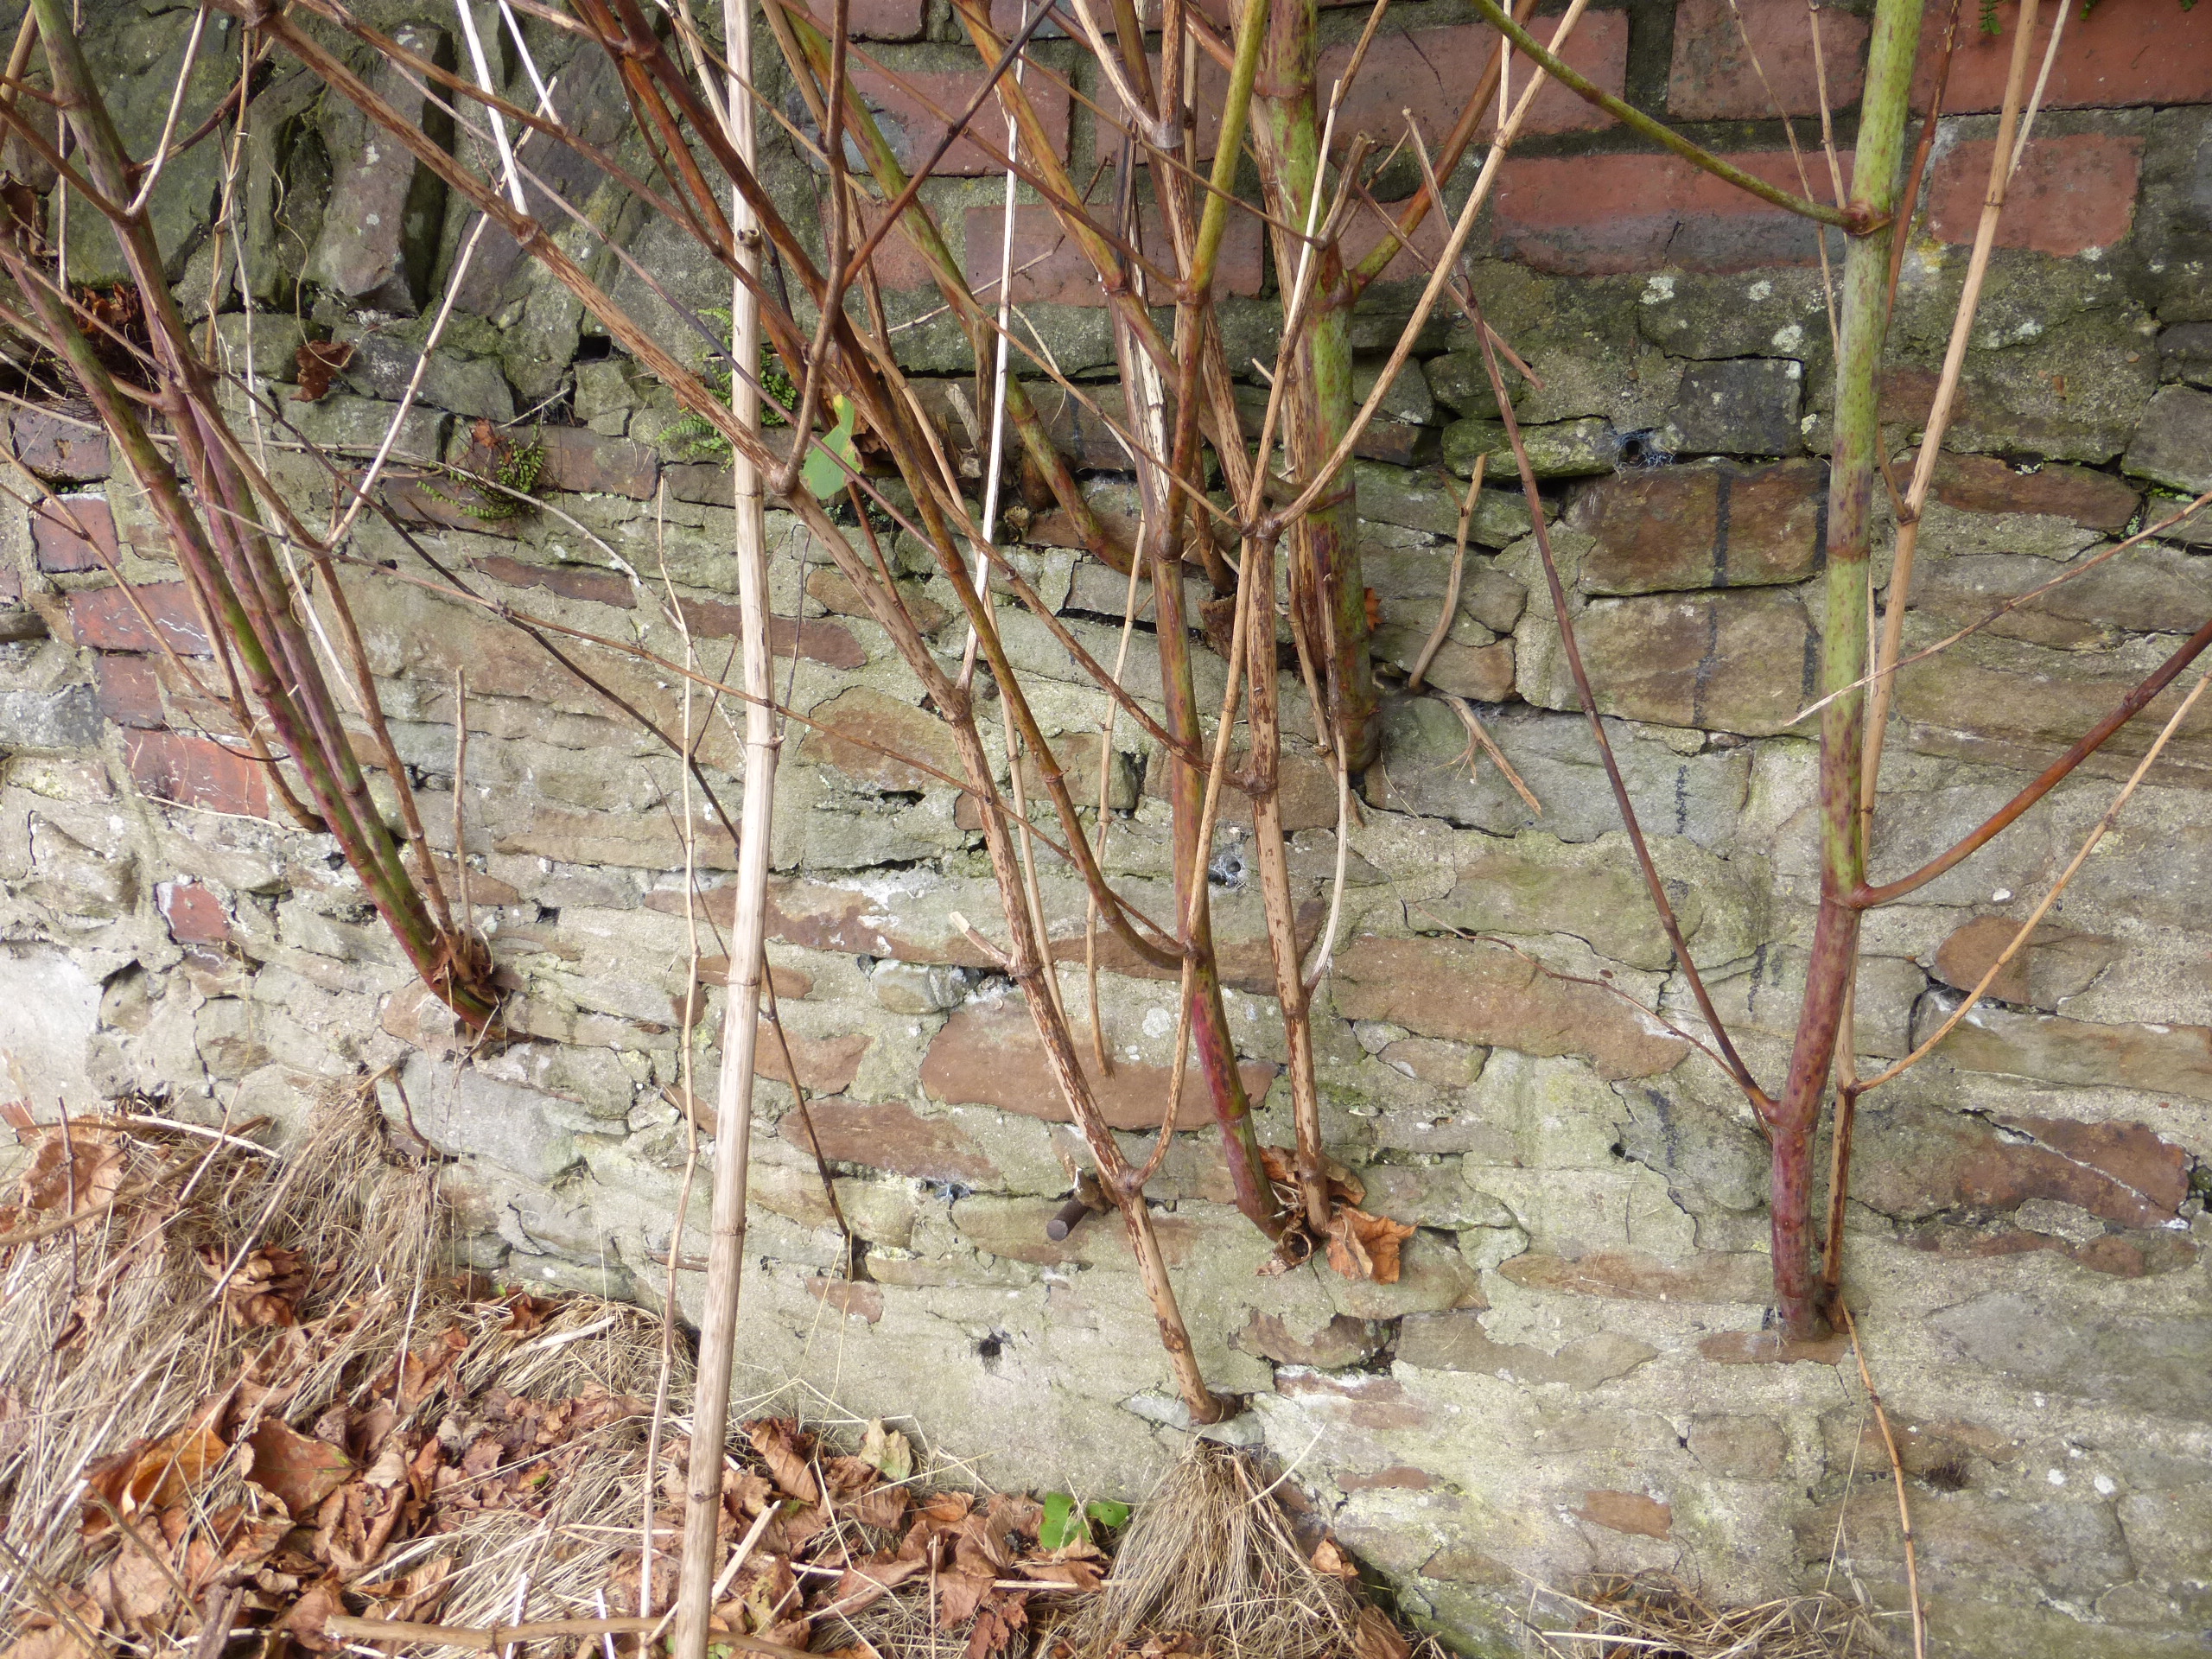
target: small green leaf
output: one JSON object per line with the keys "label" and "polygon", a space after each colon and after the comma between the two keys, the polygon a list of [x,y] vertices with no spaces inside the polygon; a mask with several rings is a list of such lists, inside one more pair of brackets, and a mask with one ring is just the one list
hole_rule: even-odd
{"label": "small green leaf", "polygon": [[1065,1493],[1051,1493],[1042,1498],[1044,1518],[1039,1529],[1039,1545],[1046,1549],[1056,1549],[1088,1536],[1088,1528],[1082,1516],[1075,1511],[1073,1497]]}
{"label": "small green leaf", "polygon": [[1118,1529],[1127,1523],[1131,1515],[1130,1506],[1126,1503],[1108,1500],[1094,1500],[1086,1504],[1085,1510],[1090,1518],[1109,1530]]}
{"label": "small green leaf", "polygon": [[838,395],[831,399],[839,418],[836,426],[822,438],[820,447],[810,446],[803,467],[803,480],[818,499],[830,499],[846,484],[846,471],[836,463],[840,461],[857,472],[857,453],[854,442],[855,408],[849,399]]}

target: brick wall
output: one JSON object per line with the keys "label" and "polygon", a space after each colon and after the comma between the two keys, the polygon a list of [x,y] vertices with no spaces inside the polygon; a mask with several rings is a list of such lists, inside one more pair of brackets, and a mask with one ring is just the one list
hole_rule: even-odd
{"label": "brick wall", "polygon": [[[1904,1567],[1853,1367],[1834,1345],[1779,1355],[1759,1336],[1767,1292],[1765,1146],[1713,1068],[1602,983],[1675,1015],[1686,999],[1651,921],[1560,658],[1518,497],[1488,490],[1433,679],[1474,701],[1541,807],[1532,810],[1405,677],[1436,617],[1464,477],[1499,441],[1465,330],[1439,321],[1355,468],[1364,572],[1379,610],[1382,760],[1363,780],[1336,967],[1316,1017],[1331,1150],[1357,1170],[1371,1208],[1414,1224],[1401,1282],[1355,1285],[1315,1268],[1265,1278],[1191,1094],[1154,1198],[1201,1357],[1216,1384],[1248,1395],[1232,1433],[1297,1463],[1299,1481],[1402,1604],[1459,1650],[1512,1651],[1524,1575],[1667,1567],[1746,1599],[1822,1580],[1840,1520],[1850,1571],[1886,1607],[1901,1605]],[[396,579],[348,577],[370,659],[448,877],[467,862],[519,1039],[466,1059],[326,840],[302,834],[234,730],[198,617],[140,499],[78,410],[15,411],[12,451],[56,498],[0,520],[0,1002],[39,1011],[36,1044],[0,1012],[0,1041],[85,1103],[129,1090],[295,1123],[313,1080],[395,1066],[416,1125],[454,1154],[460,1248],[474,1266],[530,1282],[652,1295],[670,1244],[685,1135],[668,1093],[687,1007],[706,1011],[695,1068],[711,1076],[733,860],[692,798],[702,891],[687,906],[681,874],[684,792],[664,753],[524,637],[448,594]],[[1903,1431],[1936,1651],[2135,1657],[2197,1650],[2212,1550],[2204,1208],[2212,1164],[2212,724],[2188,723],[2034,944],[1934,1060],[1872,1098],[1859,1122],[1850,1261],[1872,1363]],[[763,1045],[744,1357],[900,1414],[996,1478],[1138,1491],[1181,1441],[1147,1315],[1117,1230],[1041,1224],[1067,1188],[1069,1132],[1023,1014],[952,918],[995,913],[971,817],[936,780],[853,740],[954,768],[887,640],[787,517],[772,514],[779,684],[829,731],[793,732],[779,779],[770,951],[798,1080],[814,1096],[814,1141],[867,1247],[867,1280],[831,1276],[836,1242],[776,1045]],[[1600,124],[1586,105],[1548,92],[1476,234],[1470,273],[1489,315],[1542,383],[1518,390],[1599,698],[1694,953],[1756,1068],[1787,1052],[1817,890],[1807,700],[1821,623],[1820,568],[1832,373],[1818,245],[1801,224]],[[2212,485],[2212,19],[2171,0],[2107,0],[2070,20],[2017,187],[1923,535],[1907,645],[1925,644]],[[734,634],[726,475],[665,435],[667,398],[490,239],[403,454],[461,455],[475,420],[553,397],[543,511],[486,522],[420,489],[394,499],[481,593],[598,634],[680,654],[661,573],[710,657]],[[1902,676],[1875,863],[1904,869],[1945,844],[2045,765],[2212,607],[2211,529],[2185,524]],[[1788,0],[1601,3],[1568,55],[1754,172],[1827,190],[1807,12]],[[2174,694],[2000,842],[1870,925],[1857,1015],[1870,1060],[1904,1053],[1974,982],[2111,798]],[[302,326],[357,343],[336,389],[291,410],[320,442],[373,445],[416,362],[398,229],[294,293],[274,220],[254,257],[256,312],[233,294],[217,337],[285,397]],[[1894,325],[1888,438],[1904,467],[1925,418],[1996,124],[2005,44],[1961,52]],[[1393,6],[1352,111],[1389,144],[1408,111],[1433,142],[1480,69],[1482,29],[1452,0]],[[938,0],[867,0],[863,74],[910,160],[976,84]],[[1288,1141],[1262,912],[1232,820],[1224,831],[1216,918],[1241,1058],[1268,1140]],[[1096,285],[1041,207],[1015,221],[1024,322],[1111,415],[1119,412]],[[1109,1077],[1099,1081],[1116,1122],[1154,1122],[1172,1060],[1172,985],[1101,946]],[[958,458],[978,445],[958,332],[896,240],[885,266],[916,386]],[[1123,723],[1108,777],[1113,878],[1141,903],[1164,893],[1166,817],[1155,756]],[[1011,555],[1065,626],[1110,659],[1123,582],[1061,543],[1049,514]],[[1332,785],[1300,734],[1284,757],[1305,925],[1318,926],[1336,862]],[[999,187],[979,145],[925,188],[956,256],[978,278],[998,268]],[[1079,755],[1096,692],[1033,618],[1007,613],[1046,728]],[[1271,354],[1280,286],[1250,221],[1224,251],[1232,361]],[[1134,511],[1125,462],[1095,417],[1042,382],[1038,392],[1101,509]],[[1861,9],[1817,14],[1828,99],[1847,153],[1867,28]],[[688,303],[723,302],[722,278],[649,226],[623,233]],[[1079,178],[1111,152],[1082,103],[1043,84],[1048,127]],[[1355,331],[1372,375],[1422,271],[1402,256]],[[914,550],[897,549],[910,606],[948,651],[958,649],[951,602]],[[683,719],[666,677],[612,657],[607,685],[667,728]],[[695,706],[708,775],[734,800],[739,751],[724,711]],[[454,671],[471,697],[462,845],[453,846]],[[1078,964],[1079,890],[1048,871],[1055,955]],[[573,120],[620,109],[588,64],[560,82]],[[338,170],[327,222],[365,222],[342,192],[391,188],[366,161]],[[1098,99],[1096,66],[1048,29],[1040,57]],[[188,14],[91,11],[93,31],[177,31]],[[313,522],[327,485],[297,456],[271,461]],[[772,181],[806,219],[812,177],[772,145]],[[343,122],[273,101],[270,124],[312,121],[341,161]],[[1323,14],[1325,48],[1341,54],[1363,10]],[[416,568],[375,524],[365,550]]]}

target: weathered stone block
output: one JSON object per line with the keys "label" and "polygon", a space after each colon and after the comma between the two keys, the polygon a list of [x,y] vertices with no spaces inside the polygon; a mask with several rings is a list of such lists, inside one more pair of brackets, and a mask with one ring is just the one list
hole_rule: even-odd
{"label": "weathered stone block", "polygon": [[[416,394],[419,401],[466,417],[509,423],[516,414],[513,395],[497,359],[470,357],[441,349],[431,355]],[[333,338],[352,342],[355,351],[342,372],[345,382],[363,396],[396,403],[404,396],[423,358],[417,346],[392,332],[340,328]],[[257,367],[287,378],[289,363],[270,364],[269,347],[257,342]],[[272,319],[257,318],[265,329]]]}
{"label": "weathered stone block", "polygon": [[34,751],[67,751],[95,748],[100,738],[103,709],[92,685],[79,683],[47,691],[10,689],[0,691],[0,747]]}
{"label": "weathered stone block", "polygon": [[[1012,1001],[970,1003],[953,1015],[931,1043],[921,1072],[923,1084],[933,1097],[948,1103],[988,1105],[1052,1122],[1070,1122],[1070,1115],[1027,1007]],[[1111,1077],[1101,1076],[1087,1050],[1080,1056],[1095,1098],[1108,1122],[1118,1129],[1157,1129],[1168,1094],[1171,1074],[1167,1067],[1118,1062]],[[1211,1122],[1205,1084],[1194,1057],[1186,1073],[1174,1123],[1179,1129],[1195,1129]],[[1274,1067],[1249,1060],[1238,1067],[1247,1094],[1255,1101],[1263,1098],[1274,1078]]]}
{"label": "weathered stone block", "polygon": [[[1521,436],[1533,471],[1539,479],[1585,477],[1611,472],[1622,458],[1622,440],[1608,421],[1592,417],[1522,429]],[[1470,417],[1446,427],[1442,441],[1444,460],[1455,472],[1470,476],[1478,458],[1487,455],[1491,475],[1512,477],[1516,463],[1503,422]]]}
{"label": "weathered stone block", "polygon": [[1551,1353],[1534,1345],[1497,1342],[1484,1332],[1478,1312],[1461,1311],[1410,1316],[1402,1325],[1397,1357],[1399,1363],[1421,1370],[1482,1373],[1526,1384],[1565,1383],[1580,1391],[1626,1375],[1656,1357],[1658,1351],[1634,1339],[1606,1332],[1576,1339]]}
{"label": "weathered stone block", "polygon": [[[1593,601],[1576,622],[1578,638],[1599,709],[1608,714],[1679,726],[1762,735],[1783,731],[1813,695],[1818,640],[1799,596],[1787,590],[1751,590],[1692,595]],[[1580,702],[1558,645],[1555,630],[1539,619],[1518,635],[1520,689],[1523,697],[1540,707],[1574,710]]]}
{"label": "weathered stone block", "polygon": [[2194,495],[2212,487],[2212,394],[2188,387],[2169,386],[2153,397],[2122,461],[2126,471]]}
{"label": "weathered stone block", "polygon": [[[307,278],[344,296],[385,309],[411,315],[418,308],[429,287],[445,194],[444,185],[350,103],[330,107],[325,117],[325,140],[334,158],[330,193],[319,241],[307,257]],[[428,107],[419,82],[397,65],[379,60],[370,86],[406,120],[450,129],[450,118]],[[395,38],[417,54],[451,63],[452,44],[444,31],[419,24],[402,25]]]}
{"label": "weathered stone block", "polygon": [[1333,995],[1338,1012],[1346,1018],[1387,1020],[1426,1035],[1510,1048],[1535,1055],[1579,1054],[1588,1057],[1607,1077],[1655,1075],[1678,1063],[1687,1047],[1600,989],[1547,979],[1532,963],[1497,947],[1455,939],[1395,939],[1364,935],[1348,940],[1338,949]]}
{"label": "weathered stone block", "polygon": [[1659,448],[1676,453],[1789,456],[1804,448],[1799,421],[1803,387],[1803,365],[1794,359],[1742,359],[1695,365],[1685,372],[1676,400],[1656,438]]}
{"label": "weathered stone block", "polygon": [[1815,461],[1746,469],[1727,463],[1626,473],[1595,482],[1578,497],[1567,521],[1595,543],[1582,561],[1580,584],[1586,593],[1626,594],[1693,588],[1788,584],[1811,575],[1818,558],[1826,490],[1825,467]]}
{"label": "weathered stone block", "polygon": [[[1448,537],[1455,535],[1465,488],[1435,473],[1356,461],[1353,470],[1358,512],[1362,521],[1398,525]],[[1507,546],[1529,533],[1531,523],[1524,496],[1516,490],[1487,487],[1479,497],[1470,530],[1470,543],[1493,548]]]}

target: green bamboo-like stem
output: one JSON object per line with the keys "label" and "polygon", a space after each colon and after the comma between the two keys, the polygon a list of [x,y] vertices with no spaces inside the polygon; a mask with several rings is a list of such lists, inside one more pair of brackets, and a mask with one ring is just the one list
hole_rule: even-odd
{"label": "green bamboo-like stem", "polygon": [[[1370,764],[1380,744],[1363,585],[1358,558],[1356,504],[1348,476],[1343,488],[1326,491],[1302,518],[1293,543],[1290,595],[1310,640],[1321,642],[1329,716],[1347,767],[1357,773]],[[1335,243],[1300,254],[1277,236],[1277,269],[1292,273],[1309,260],[1306,302],[1285,370],[1288,448],[1302,486],[1309,487],[1338,448],[1356,414],[1350,321],[1356,295]],[[1268,8],[1254,137],[1270,208],[1283,223],[1319,226],[1315,200],[1324,184],[1323,127],[1317,99],[1314,0],[1276,0]]]}
{"label": "green bamboo-like stem", "polygon": [[1879,0],[1873,23],[1853,180],[1854,214],[1882,230],[1852,238],[1842,276],[1821,671],[1822,692],[1834,697],[1821,710],[1819,786],[1821,888],[1808,976],[1786,1084],[1767,1114],[1772,1137],[1770,1204],[1775,1296],[1783,1332],[1800,1340],[1824,1333],[1812,1229],[1813,1147],[1847,995],[1854,978],[1861,911],[1852,900],[1864,884],[1865,849],[1858,807],[1866,708],[1870,519],[1879,455],[1879,378],[1885,332],[1890,237],[1923,0]]}
{"label": "green bamboo-like stem", "polygon": [[[1291,893],[1279,794],[1281,732],[1274,652],[1261,649],[1253,657],[1251,724],[1255,846],[1286,1039],[1296,1141],[1296,1170],[1306,1223],[1318,1236],[1330,1220],[1307,988]],[[1371,762],[1379,738],[1353,494],[1346,489],[1324,499],[1292,528],[1289,603],[1306,639],[1321,643],[1325,711],[1339,754],[1354,771]],[[1297,249],[1278,233],[1274,245],[1288,307],[1296,307],[1295,334],[1279,361],[1287,451],[1304,482],[1337,450],[1354,416],[1349,319],[1355,291],[1333,238],[1319,249]],[[1317,8],[1313,0],[1275,0],[1267,12],[1254,133],[1268,207],[1284,223],[1316,229],[1326,158],[1315,81]],[[1273,640],[1274,535],[1248,537],[1243,549],[1249,600],[1265,625],[1256,639]]]}
{"label": "green bamboo-like stem", "polygon": [[[170,383],[163,396],[176,443],[201,499],[216,505],[215,522],[206,526],[76,327],[67,303],[10,257],[19,281],[156,501],[181,561],[232,634],[248,677],[315,798],[319,811],[418,972],[463,1019],[480,1027],[496,1005],[487,986],[489,960],[437,924],[400,856],[400,847],[378,815],[260,523],[252,491],[207,429],[215,423],[213,378],[192,352],[188,328],[175,307],[146,214],[118,210],[109,218],[144,305],[153,346]],[[34,1],[56,96],[77,136],[89,180],[102,197],[118,202],[128,200],[129,160],[60,0]],[[404,775],[388,754],[397,789],[407,789]]]}
{"label": "green bamboo-like stem", "polygon": [[[1543,47],[1492,0],[1472,0],[1480,15],[1552,78],[1639,134],[1738,188],[1799,216],[1859,234],[1866,233],[1888,216],[1887,207],[1875,213],[1869,194],[1854,188],[1852,205],[1841,209],[1810,201],[1746,172],[1672,130],[1663,124],[1597,86]],[[1878,192],[1885,201],[1894,202],[1894,181],[1887,181]],[[1916,13],[1913,26],[1916,39],[1918,21]],[[1861,151],[1866,148],[1862,126]]]}

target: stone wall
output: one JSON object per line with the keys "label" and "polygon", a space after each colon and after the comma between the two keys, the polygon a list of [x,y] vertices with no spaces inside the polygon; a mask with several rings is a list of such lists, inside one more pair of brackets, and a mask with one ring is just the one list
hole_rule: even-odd
{"label": "stone wall", "polygon": [[[1370,1206],[1419,1229],[1389,1287],[1310,1268],[1260,1277],[1195,1092],[1153,1194],[1207,1375],[1249,1397],[1231,1430],[1286,1463],[1412,1614],[1470,1653],[1507,1652],[1530,1576],[1671,1567],[1728,1598],[1824,1579],[1840,1524],[1845,1571],[1885,1606],[1904,1581],[1886,1459],[1840,1346],[1783,1358],[1758,1342],[1768,1276],[1764,1145],[1739,1099],[1706,1060],[1602,984],[1674,1014],[1687,1003],[1643,894],[1559,650],[1518,495],[1489,490],[1435,684],[1470,698],[1541,805],[1526,807],[1445,707],[1402,682],[1434,620],[1463,479],[1498,431],[1465,327],[1440,319],[1357,467],[1384,689],[1382,758],[1361,783],[1338,953],[1316,1016],[1330,1149],[1365,1181]],[[14,454],[67,505],[0,515],[0,1039],[19,1091],[84,1107],[132,1090],[200,1120],[302,1112],[374,1072],[405,1132],[449,1154],[458,1257],[528,1284],[657,1295],[670,1249],[696,1253],[703,1191],[671,1238],[687,1137],[669,1090],[714,1075],[732,856],[665,749],[372,521],[357,543],[389,568],[347,578],[379,689],[435,842],[466,866],[524,1040],[471,1056],[428,1001],[327,841],[273,811],[263,776],[220,742],[197,619],[142,500],[69,409],[11,413]],[[2032,947],[1931,1062],[1870,1098],[1859,1128],[1849,1281],[1878,1379],[1901,1430],[1937,1650],[1951,1656],[2198,1653],[2212,1623],[2212,714],[2191,720]],[[948,746],[879,631],[791,518],[772,513],[781,680],[831,731],[793,731],[780,775],[770,955],[799,1077],[866,1276],[836,1277],[838,1243],[773,1044],[756,1128],[743,1357],[866,1414],[904,1414],[992,1479],[1139,1492],[1180,1442],[1167,1379],[1118,1229],[1047,1243],[1042,1223],[1070,1186],[1066,1128],[1023,1012],[950,918],[997,912],[972,817],[950,791],[838,734],[886,742],[950,769]],[[1508,164],[1471,270],[1488,314],[1542,381],[1521,387],[1591,671],[1694,953],[1749,1056],[1774,1077],[1787,1051],[1817,883],[1807,701],[1819,626],[1831,352],[1816,247],[1797,222],[1605,130],[1588,107],[1548,92]],[[1967,358],[1961,409],[1923,537],[1908,646],[1929,644],[2212,484],[2212,21],[2172,0],[2106,0],[2071,25]],[[398,501],[454,578],[520,611],[677,656],[670,596],[711,667],[734,647],[728,477],[670,433],[674,411],[561,291],[488,238],[405,435],[404,454],[461,455],[478,421],[533,410],[548,453],[543,510],[506,520],[416,489]],[[218,179],[172,168],[155,197],[181,289],[302,433],[331,446],[373,445],[417,359],[463,217],[402,158],[280,73],[255,101],[241,263],[207,233]],[[2184,526],[1902,676],[1875,861],[1901,871],[1941,849],[2046,763],[2212,609],[2212,527]],[[1858,1029],[1870,1062],[1902,1053],[1956,1004],[2110,799],[2171,697],[2000,842],[1869,925]],[[1599,1],[1568,56],[1697,137],[1775,177],[1794,177],[1782,125],[1721,0]],[[1926,410],[1994,130],[2005,42],[1961,52],[1928,192],[1926,231],[1907,251],[1885,395],[1902,457]],[[1483,35],[1456,0],[1395,6],[1354,112],[1381,129],[1409,107],[1433,136],[1473,79]],[[1214,867],[1234,1024],[1269,1140],[1290,1140],[1257,893],[1233,822]],[[1111,407],[1096,295],[1039,207],[1017,221],[1024,321]],[[1171,1059],[1173,988],[1110,949],[1100,979],[1115,1122],[1155,1119]],[[127,135],[157,132],[191,14],[91,8]],[[1163,913],[1167,822],[1150,744],[1121,723],[1107,863],[1124,891]],[[862,0],[852,9],[878,62],[956,103],[977,74],[941,0]],[[722,283],[605,179],[581,163],[545,164],[593,223],[689,304],[725,303]],[[974,385],[956,331],[893,245],[891,304],[957,454],[973,454]],[[1012,556],[1067,626],[1109,660],[1125,599],[1121,576],[1060,545],[1047,512]],[[1285,760],[1294,874],[1316,918],[1338,856],[1331,780],[1294,727]],[[1083,743],[1103,702],[1033,617],[1004,626],[1049,732]],[[1811,143],[1818,109],[1802,10],[1786,0],[1740,9],[1775,95]],[[999,185],[957,146],[927,198],[979,276],[995,272]],[[1231,357],[1271,356],[1280,289],[1249,224],[1231,232]],[[1104,509],[1133,504],[1118,452],[1059,392],[1038,391]],[[602,71],[547,39],[559,98],[579,124],[617,140],[620,105]],[[587,653],[606,685],[671,730],[688,718],[665,673]],[[1847,145],[1866,20],[1820,14]],[[911,605],[957,652],[953,606],[915,547],[899,545]],[[320,401],[289,384],[304,333],[356,351]],[[1359,340],[1387,348],[1420,272],[1410,259],[1377,286]],[[688,709],[718,793],[738,764],[728,705]],[[312,518],[329,505],[321,474],[263,432],[272,467]],[[468,677],[463,845],[453,846],[454,671]],[[899,142],[925,149],[927,110],[872,68]],[[1063,960],[1083,957],[1078,889],[1045,883]],[[449,17],[385,0],[376,14],[440,53]],[[593,257],[624,299],[696,348],[629,270]],[[1080,107],[1055,109],[1077,177],[1100,148]],[[769,172],[796,211],[814,185],[786,146]],[[1096,66],[1060,41],[1041,53],[1094,92]],[[193,99],[211,106],[232,71],[205,58]],[[97,278],[112,251],[73,241],[73,271]],[[686,902],[683,816],[696,830],[697,897]],[[86,537],[105,543],[143,611],[105,575]],[[1364,12],[1324,15],[1339,54]]]}

